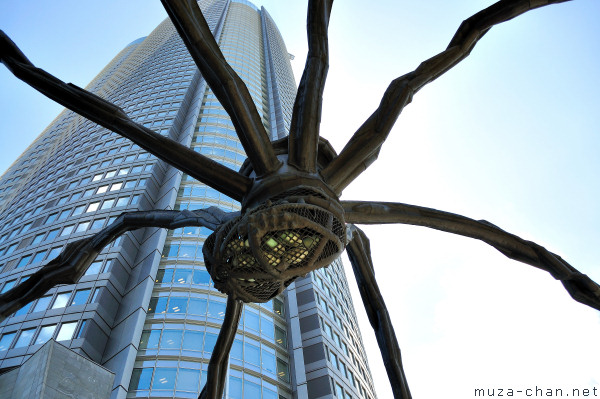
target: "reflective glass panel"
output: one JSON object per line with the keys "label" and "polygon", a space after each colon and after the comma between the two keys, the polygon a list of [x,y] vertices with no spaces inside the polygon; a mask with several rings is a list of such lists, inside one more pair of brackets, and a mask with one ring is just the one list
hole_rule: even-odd
{"label": "reflective glass panel", "polygon": [[209,285],[210,283],[210,276],[207,271],[203,270],[194,270],[193,275],[193,284]]}
{"label": "reflective glass panel", "polygon": [[247,362],[257,365],[260,365],[260,349],[256,346],[246,342],[245,344],[244,342],[244,354],[245,356],[244,361]]}
{"label": "reflective glass panel", "polygon": [[176,284],[190,284],[192,280],[192,270],[188,269],[176,269],[174,272],[173,283]]}
{"label": "reflective glass panel", "polygon": [[278,358],[277,361],[277,374],[279,378],[280,379],[286,382],[289,382],[289,367],[287,363],[282,360]]}
{"label": "reflective glass panel", "polygon": [[69,298],[70,298],[71,294],[71,292],[66,292],[68,293],[61,293],[57,295],[55,300],[52,306],[52,309],[60,308],[66,306]]}
{"label": "reflective glass panel", "polygon": [[18,316],[22,315],[27,314],[31,307],[32,303],[31,302],[26,305],[22,307],[22,308],[15,312],[14,316]]}
{"label": "reflective glass panel", "polygon": [[63,323],[56,338],[57,341],[70,340],[72,337],[76,327],[77,323],[78,322],[70,322],[68,323]]}
{"label": "reflective glass panel", "polygon": [[31,341],[31,340],[36,329],[34,328],[30,328],[32,329],[22,330],[17,341],[14,346],[14,348],[25,347],[23,346],[28,346]]}
{"label": "reflective glass panel", "polygon": [[209,353],[213,353],[212,352],[216,343],[217,338],[217,334],[210,333],[206,333],[205,336],[205,340],[204,351]]}
{"label": "reflective glass panel", "polygon": [[77,290],[73,298],[71,305],[79,305],[84,304],[86,303],[90,293],[91,289],[86,289],[82,290]]}
{"label": "reflective glass panel", "polygon": [[195,315],[202,315],[200,316],[206,315],[207,307],[207,301],[206,299],[198,298],[190,298],[190,300],[188,308],[188,314]]}
{"label": "reflective glass panel", "polygon": [[9,334],[4,334],[0,339],[0,351],[8,350],[16,334],[17,333],[7,333]]}
{"label": "reflective glass panel", "polygon": [[34,344],[42,344],[48,341],[52,336],[53,335],[57,325],[55,323],[54,325],[50,325],[42,327],[36,339]]}
{"label": "reflective glass panel", "polygon": [[261,334],[262,334],[270,338],[274,338],[274,325],[272,319],[266,318],[268,317],[261,316]]}
{"label": "reflective glass panel", "polygon": [[230,354],[232,358],[243,360],[243,345],[241,340],[235,339],[232,345],[232,348]]}
{"label": "reflective glass panel", "polygon": [[266,371],[275,374],[276,372],[276,359],[275,355],[271,353],[264,350],[262,350],[262,368]]}
{"label": "reflective glass panel", "polygon": [[187,306],[188,298],[176,297],[171,297],[169,301],[168,313],[185,313],[187,309]]}
{"label": "reflective glass panel", "polygon": [[164,330],[162,334],[161,342],[160,343],[160,347],[164,349],[179,349],[181,345],[182,330]]}
{"label": "reflective glass panel", "polygon": [[102,261],[96,261],[91,263],[84,275],[91,275],[98,274],[100,271],[102,265]]}
{"label": "reflective glass panel", "polygon": [[249,328],[256,331],[259,331],[259,318],[258,314],[252,312],[247,309],[245,309],[244,314],[244,323],[245,327]]}
{"label": "reflective glass panel", "polygon": [[177,369],[175,368],[156,368],[152,385],[152,389],[163,390],[171,390],[174,388],[175,384],[176,373]]}
{"label": "reflective glass panel", "polygon": [[218,302],[214,300],[210,300],[209,302],[208,300],[208,317],[212,317],[222,319],[224,318],[224,316],[226,308],[226,304],[222,302]]}
{"label": "reflective glass panel", "polygon": [[263,391],[261,399],[276,399],[278,398],[277,393],[268,389],[264,387],[263,386]]}
{"label": "reflective glass panel", "polygon": [[165,297],[155,297],[151,298],[148,310],[148,313],[165,313],[166,311],[167,298]]}
{"label": "reflective glass panel", "polygon": [[196,254],[197,245],[181,245],[180,248],[179,253],[179,257],[194,258]]}
{"label": "reflective glass panel", "polygon": [[163,270],[159,270],[157,276],[156,282],[160,283],[164,283],[168,284],[172,282],[173,273],[173,269],[167,269]]}
{"label": "reflective glass panel", "polygon": [[242,379],[233,376],[229,376],[229,398],[234,399],[242,399]]}
{"label": "reflective glass panel", "polygon": [[152,377],[153,368],[137,368],[133,370],[132,376],[129,387],[129,391],[149,389]]}
{"label": "reflective glass panel", "polygon": [[43,296],[45,297],[40,298],[36,304],[33,310],[33,312],[41,311],[47,309],[51,299],[51,296]]}
{"label": "reflective glass panel", "polygon": [[243,399],[253,399],[260,398],[261,396],[261,389],[260,385],[257,384],[246,380],[244,380],[244,392]]}
{"label": "reflective glass panel", "polygon": [[140,349],[153,349],[158,348],[158,346],[161,330],[144,330],[141,337],[140,344]]}
{"label": "reflective glass panel", "polygon": [[194,331],[185,331],[184,335],[183,344],[183,350],[190,350],[201,351],[202,349],[204,336],[204,332]]}
{"label": "reflective glass panel", "polygon": [[277,326],[275,326],[275,340],[279,345],[283,347],[287,347],[287,340],[286,333],[284,330]]}
{"label": "reflective glass panel", "polygon": [[199,390],[200,374],[200,370],[196,370],[190,369],[180,368],[178,373],[177,382],[177,390],[197,392]]}

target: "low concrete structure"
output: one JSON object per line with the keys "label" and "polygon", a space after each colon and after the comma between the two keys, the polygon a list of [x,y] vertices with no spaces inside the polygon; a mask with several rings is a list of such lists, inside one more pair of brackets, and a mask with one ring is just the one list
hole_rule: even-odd
{"label": "low concrete structure", "polygon": [[58,399],[70,398],[87,399],[108,399],[110,395],[114,378],[114,374],[97,364],[74,352],[53,340],[50,340],[18,368],[0,375],[0,398]]}

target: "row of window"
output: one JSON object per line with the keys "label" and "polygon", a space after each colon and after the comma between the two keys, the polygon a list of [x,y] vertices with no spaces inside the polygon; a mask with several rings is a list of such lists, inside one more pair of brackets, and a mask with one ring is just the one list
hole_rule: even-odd
{"label": "row of window", "polygon": [[[102,218],[79,222],[76,228],[74,228],[75,224],[51,230],[37,234],[29,245],[36,245],[45,242],[50,242],[60,235],[61,236],[67,235],[73,232],[81,232],[89,230],[95,230],[103,228],[106,225],[110,225],[118,216],[112,216],[107,218]],[[43,261],[46,257],[45,255],[47,250],[37,252],[34,257],[33,254],[27,255],[21,258],[16,268],[24,266],[30,263],[33,264]],[[14,243],[6,248],[6,252],[2,252],[5,250],[0,248],[0,255],[10,255],[18,247],[19,243]],[[49,260],[58,255],[62,248],[52,248],[47,258]],[[75,208],[72,216],[79,214],[87,207],[85,205]],[[59,214],[59,220],[63,218]],[[71,210],[67,210],[69,213]]]}
{"label": "row of window", "polygon": [[148,107],[142,108],[137,112],[143,112],[154,111],[159,110],[166,101],[170,102],[174,100],[182,100],[185,96],[182,94],[176,94],[178,89],[171,89],[167,92],[171,94],[165,97],[149,97],[141,98],[137,104],[131,104],[128,102],[125,103],[125,107],[128,111],[134,109],[143,105],[148,105]]}
{"label": "row of window", "polygon": [[[95,261],[89,266],[84,275],[85,276],[94,275],[110,271],[110,268],[112,264],[112,259],[107,261]],[[13,279],[5,281],[0,292],[0,294],[4,293],[13,288],[17,284],[17,279]],[[59,255],[62,251],[62,247],[52,248],[47,258],[49,261]],[[20,279],[19,283],[26,281],[30,276],[25,276]],[[31,305],[30,303],[16,313],[19,314],[25,314],[18,312],[22,312],[24,308]],[[119,245],[117,243],[111,245]],[[39,310],[46,310],[44,308]]]}
{"label": "row of window", "polygon": [[[81,167],[76,174],[79,175],[89,171],[91,171],[99,167],[105,167],[111,164],[117,164],[126,160],[130,162],[134,160],[136,156],[140,159],[148,158],[149,154],[143,152],[139,154],[133,154],[126,157],[118,157],[113,160],[108,160],[88,166]],[[85,159],[90,160],[96,157],[111,155],[118,152],[125,152],[130,150],[136,150],[140,148],[135,145],[128,144],[120,148],[114,148],[100,152],[96,155],[90,155]],[[65,179],[66,175],[62,175],[53,181],[49,181],[43,186],[39,186],[36,191],[32,191],[24,198],[28,198],[35,194],[40,192],[45,188],[54,187],[63,180]],[[47,177],[48,179],[54,175],[58,171],[65,172],[75,165],[75,162],[71,162],[66,167],[60,168],[56,167],[54,172]],[[106,148],[106,145],[112,144],[112,140],[105,143],[99,143],[93,148]],[[77,158],[82,154],[81,149],[67,159],[71,160]],[[47,191],[45,198],[47,198],[52,191]],[[70,183],[69,188],[72,190],[74,183]],[[70,146],[73,148],[82,148],[79,146]],[[36,199],[40,199],[44,197],[38,195]],[[123,139],[122,140],[116,139],[115,143],[122,141]],[[60,161],[55,158],[55,163]],[[61,157],[59,154],[57,158]]]}
{"label": "row of window", "polygon": [[341,399],[352,399],[352,397],[348,392],[343,389],[343,387],[332,378],[332,384],[335,388],[335,397]]}
{"label": "row of window", "polygon": [[15,312],[14,316],[17,316],[27,314],[31,310],[32,313],[37,312],[44,311],[48,309],[56,309],[70,306],[83,305],[87,304],[88,302],[95,303],[100,292],[101,288],[96,288],[90,298],[92,291],[91,287],[86,289],[64,292],[60,292],[54,295],[50,295],[44,296],[38,299],[37,302],[32,302]]}
{"label": "row of window", "polygon": [[[178,199],[181,203],[183,197],[187,197],[208,198],[223,201],[230,202],[235,201],[229,197],[210,187],[208,187],[203,184],[197,184],[195,185],[183,185],[178,194]],[[187,200],[183,200],[184,202]]]}
{"label": "row of window", "polygon": [[[141,195],[134,195],[132,196],[118,197],[106,199],[102,201],[94,201],[86,205],[81,205],[73,209],[65,210],[59,213],[57,212],[49,215],[44,224],[50,224],[69,216],[74,216],[83,213],[89,213],[113,208],[124,207],[130,205],[136,205],[139,201]],[[56,229],[36,235],[32,243],[35,244],[44,241],[48,241],[57,237],[61,237],[69,235],[73,233],[84,232],[88,230],[101,228],[106,219],[99,219],[93,222],[91,221],[82,221],[76,224],[75,223]],[[7,247],[0,249],[0,256],[12,254],[19,244],[15,243]],[[28,258],[26,263],[23,258],[17,267],[21,267],[28,263]],[[43,253],[36,254],[37,261],[41,261],[44,258],[39,258]]]}
{"label": "row of window", "polygon": [[[164,351],[178,351],[204,352],[206,355],[189,353],[184,356],[201,356],[210,357],[216,343],[218,334],[209,332],[186,329],[149,329],[142,332],[139,349],[147,351],[161,350],[160,354],[170,354]],[[248,337],[239,336],[234,341],[230,354],[231,358],[255,366],[255,371],[270,374],[274,379],[276,374],[281,380],[289,381],[289,366],[284,360],[277,358],[274,350]]]}
{"label": "row of window", "polygon": [[[331,327],[320,317],[321,326],[326,335],[334,341],[337,346],[345,355],[345,359],[351,359],[355,367],[362,375],[365,381],[370,381],[369,376],[362,365],[357,359],[354,353],[349,350],[345,342],[341,340],[338,334],[332,331]],[[327,357],[331,364],[340,371],[342,375],[349,379],[353,386],[359,388],[362,392],[362,386],[359,381],[355,380],[354,375],[351,370],[348,369],[343,361],[339,360],[338,355],[327,345],[325,345],[325,350],[327,354]]]}
{"label": "row of window", "polygon": [[207,145],[219,145],[231,147],[243,152],[244,151],[243,147],[237,138],[229,138],[216,135],[204,134],[194,136],[193,143],[201,143]]}
{"label": "row of window", "polygon": [[221,134],[237,139],[238,137],[236,132],[234,128],[232,127],[209,126],[209,125],[200,124],[196,126],[195,132],[199,133],[204,132],[208,132],[212,133]]}
{"label": "row of window", "polygon": [[57,341],[64,341],[79,338],[85,326],[85,321],[82,321],[79,329],[76,335],[74,336],[78,324],[77,320],[72,322],[66,322],[58,324],[53,324],[21,330],[20,332],[14,332],[3,334],[0,338],[0,351],[2,351],[35,345],[42,344],[53,338]]}
{"label": "row of window", "polygon": [[[154,368],[134,368],[128,392],[141,391],[175,391],[199,393],[206,383],[207,375],[207,371],[188,368],[172,367],[158,367]],[[240,376],[236,376],[232,370],[229,377],[228,392],[228,397],[232,399],[254,399],[258,398],[267,399],[278,399],[278,394],[270,383],[268,388],[265,383],[261,384],[259,379],[253,378],[254,382],[248,378]],[[168,396],[172,396],[169,392]]]}
{"label": "row of window", "polygon": [[[210,300],[200,297],[164,296],[152,297],[149,304],[148,314],[177,314],[193,316],[204,316],[217,319],[223,319],[225,314],[226,304],[217,300],[214,296]],[[240,329],[242,325],[246,330],[264,336],[272,340],[275,339],[275,325],[272,317],[266,315],[260,314],[245,308],[240,319]],[[278,338],[285,342],[281,337],[281,331],[278,331]]]}
{"label": "row of window", "polygon": [[225,158],[231,161],[239,163],[243,163],[246,158],[245,153],[241,153],[223,148],[212,146],[197,146],[192,148],[194,151],[206,156],[212,155],[216,157]]}
{"label": "row of window", "polygon": [[[188,269],[185,264],[178,264],[176,269],[171,268],[159,269],[156,277],[155,282],[159,284],[167,284],[177,286],[199,285],[212,286],[212,281],[208,273],[205,268],[198,268],[190,264]],[[282,319],[285,318],[285,305],[279,298],[274,298],[269,301],[260,304],[260,309],[265,309],[281,317]]]}
{"label": "row of window", "polygon": [[[88,189],[83,192],[74,193],[60,198],[56,205],[61,205],[65,203],[69,200],[74,201],[80,198],[91,195],[106,192],[108,189],[108,185],[98,187],[98,189],[92,188]],[[34,210],[29,210],[5,225],[4,228],[16,223],[23,219],[39,214],[43,210],[44,206],[40,206]],[[119,176],[134,173],[138,173],[145,169],[150,170],[153,164],[149,164],[145,166],[140,165],[129,168],[121,168],[118,173]],[[110,191],[114,191],[122,189],[129,189],[136,186],[136,180],[130,180],[125,182],[116,182],[110,186]],[[93,177],[88,177],[71,183],[68,188],[70,190],[79,185],[84,185],[92,181],[97,181],[102,180],[103,174],[98,174]],[[5,234],[0,237],[0,243],[5,240],[12,238],[19,233],[23,234],[31,226],[31,222],[22,227],[16,229],[9,233]],[[104,179],[114,177],[118,171],[112,170],[105,173]],[[146,179],[140,179],[137,184],[141,187],[146,185]],[[31,203],[26,206],[32,206],[35,203]],[[49,193],[54,194],[53,190]],[[17,213],[19,210],[15,210]]]}
{"label": "row of window", "polygon": [[[353,331],[358,331],[356,316],[353,310],[351,299],[347,292],[349,292],[347,285],[340,280],[340,284],[343,284],[346,294],[343,293],[341,288],[332,276],[330,272],[323,268],[312,273],[312,277],[316,281],[318,286],[326,292],[327,294],[334,302],[346,319]],[[359,348],[352,335],[348,331],[347,327],[342,325],[341,320],[336,316],[336,312],[329,306],[325,300],[315,293],[319,304],[336,322],[336,324],[345,330],[347,335],[352,341],[355,347]],[[333,294],[332,290],[329,287],[318,274],[324,276],[329,283],[334,286],[340,297],[343,301]],[[337,268],[338,273],[343,273],[341,265],[336,262],[332,266],[333,268]],[[342,305],[344,302],[348,308],[347,311]]]}
{"label": "row of window", "polygon": [[333,351],[326,345],[325,348],[329,362],[344,376],[349,380],[354,387],[356,387],[356,382],[353,375],[352,371],[348,369],[343,361],[338,358],[337,354]]}

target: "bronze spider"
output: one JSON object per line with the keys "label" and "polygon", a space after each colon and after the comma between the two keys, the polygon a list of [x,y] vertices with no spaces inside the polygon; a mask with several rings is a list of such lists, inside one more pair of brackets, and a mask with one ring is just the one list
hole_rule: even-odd
{"label": "bronze spider", "polygon": [[203,75],[229,114],[249,158],[239,172],[233,171],[130,120],[121,109],[75,86],[66,84],[32,65],[5,34],[0,37],[1,61],[18,77],[52,99],[97,123],[131,140],[159,158],[242,203],[242,214],[227,214],[214,208],[191,212],[153,211],[122,214],[115,223],[94,236],[70,244],[60,256],[49,263],[23,284],[0,296],[0,313],[6,317],[56,284],[76,282],[103,247],[126,231],[144,227],[206,226],[214,230],[203,249],[208,269],[217,287],[228,295],[226,316],[209,368],[209,379],[200,397],[220,397],[223,388],[228,354],[234,337],[243,302],[263,302],[278,294],[295,278],[331,262],[346,248],[360,288],[366,310],[376,334],[394,393],[397,398],[411,398],[402,368],[399,349],[388,313],[374,277],[368,238],[354,224],[396,223],[418,225],[482,240],[509,257],[545,270],[561,282],[575,300],[600,310],[600,287],[556,255],[536,244],[506,232],[490,223],[432,209],[398,203],[339,201],[342,191],[375,160],[397,117],[416,92],[466,57],[479,39],[493,26],[540,6],[563,1],[538,2],[503,0],[474,15],[462,24],[446,50],[421,64],[417,69],[393,81],[375,112],[358,130],[339,155],[318,135],[322,98],[328,63],[327,28],[333,0],[310,0],[308,14],[309,53],[296,100],[289,137],[271,144],[245,85],[224,59],[195,1],[162,0],[164,5]]}

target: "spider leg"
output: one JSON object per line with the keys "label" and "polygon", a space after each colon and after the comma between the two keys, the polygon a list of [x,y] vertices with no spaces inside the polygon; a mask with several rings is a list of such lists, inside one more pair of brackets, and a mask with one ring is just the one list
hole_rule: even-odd
{"label": "spider leg", "polygon": [[370,241],[362,230],[353,225],[348,225],[348,232],[352,237],[346,248],[369,320],[374,330],[395,399],[410,399],[411,396],[402,364],[400,350],[390,317],[376,280],[370,252]]}
{"label": "spider leg", "polygon": [[47,290],[59,284],[72,284],[77,282],[104,247],[121,235],[128,231],[146,227],[154,227],[172,229],[187,226],[203,226],[214,230],[222,223],[238,213],[226,213],[215,207],[210,207],[193,211],[177,211],[157,210],[121,213],[113,223],[92,236],[69,243],[60,255],[45,265],[25,281],[0,296],[0,322],[28,303],[43,296]]}
{"label": "spider leg", "polygon": [[379,152],[389,133],[403,109],[411,102],[414,94],[427,84],[438,78],[468,56],[478,41],[495,25],[511,19],[530,10],[550,4],[563,2],[568,0],[531,1],[527,0],[501,0],[467,19],[461,24],[446,50],[423,62],[413,71],[392,81],[384,94],[379,106],[375,111],[354,134],[339,155],[320,173],[339,195],[347,185],[377,159]]}
{"label": "spider leg", "polygon": [[305,66],[298,90],[294,105],[289,134],[289,163],[304,171],[312,173],[316,172],[318,140],[324,89],[329,63],[328,58],[328,37],[327,32],[333,0],[310,0],[308,5],[307,28],[309,49]]}
{"label": "spider leg", "polygon": [[282,165],[276,157],[268,135],[252,98],[246,86],[242,80],[225,59],[200,9],[195,0],[161,0],[163,5],[188,49],[202,75],[230,117],[246,153],[258,176],[266,175],[277,170]]}
{"label": "spider leg", "polygon": [[459,215],[434,209],[399,203],[348,201],[341,201],[345,211],[345,218],[348,223],[367,224],[382,224],[397,223],[421,226],[481,240],[495,248],[507,257],[536,267],[546,271],[561,282],[572,298],[579,302],[600,311],[600,286],[586,275],[581,273],[557,255],[547,250],[534,242],[528,241],[505,231],[485,220],[475,220]]}
{"label": "spider leg", "polygon": [[209,362],[207,377],[207,381],[199,396],[199,399],[218,399],[222,397],[226,381],[229,355],[238,327],[243,307],[243,302],[228,295],[224,320]]}
{"label": "spider leg", "polygon": [[53,100],[94,122],[130,140],[162,160],[195,178],[237,200],[241,200],[251,184],[251,180],[244,176],[210,159],[131,120],[121,108],[103,99],[72,84],[67,84],[41,69],[35,67],[4,32],[0,30],[0,60],[15,76]]}

